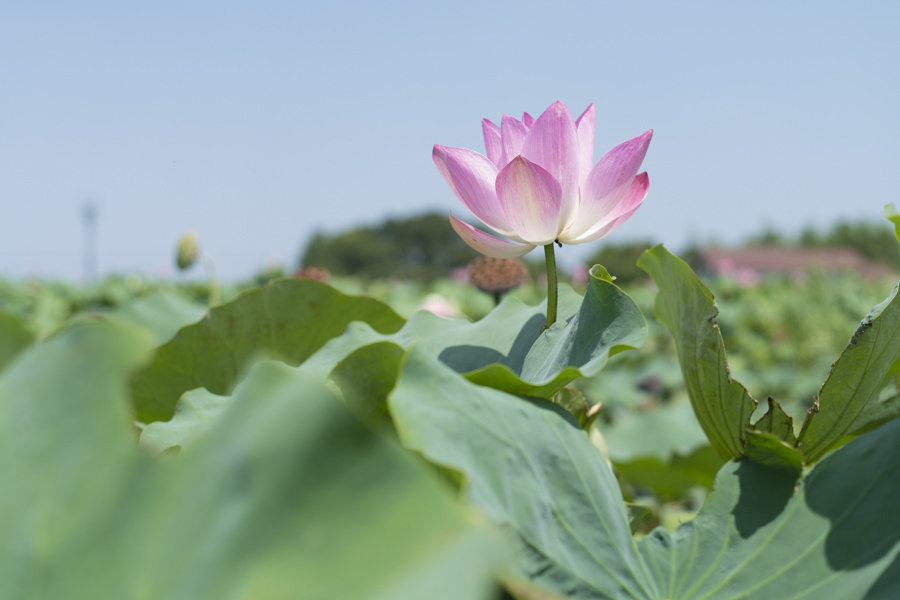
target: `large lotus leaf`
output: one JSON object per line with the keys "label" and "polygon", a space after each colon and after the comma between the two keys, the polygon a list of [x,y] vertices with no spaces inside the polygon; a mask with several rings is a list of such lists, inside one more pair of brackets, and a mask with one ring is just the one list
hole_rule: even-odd
{"label": "large lotus leaf", "polygon": [[520,555],[522,572],[536,584],[566,598],[663,599],[706,600],[744,598],[775,600],[800,598],[889,599],[900,590],[900,520],[894,518],[900,487],[900,420],[859,438],[821,461],[797,484],[795,473],[744,460],[728,462],[717,476],[714,490],[696,518],[671,534],[660,528],[636,544],[630,536],[624,503],[606,461],[568,417],[547,404],[527,403],[498,391],[472,385],[444,366],[414,349],[405,363],[388,402],[403,443],[421,452],[431,461],[454,469],[466,476],[468,497],[493,519],[517,532],[523,543]]}
{"label": "large lotus leaf", "polygon": [[405,352],[398,345],[388,342],[380,342],[361,347],[346,357],[329,373],[329,378],[339,387],[344,402],[370,423],[387,415],[386,403],[387,395],[393,389]]}
{"label": "large lotus leaf", "polygon": [[[344,403],[353,409],[357,415],[373,425],[387,418],[385,402],[388,393],[394,386],[400,366],[405,355],[404,350],[395,344],[388,342],[381,342],[361,347],[346,357],[333,369],[329,376],[340,391]],[[214,427],[233,400],[231,396],[215,395],[203,388],[187,391],[179,400],[171,420],[154,422],[146,426],[140,436],[140,446],[154,455],[176,447],[180,449],[192,445]],[[266,390],[246,389],[258,385],[259,378],[250,377],[236,386],[235,395],[249,397],[264,394]],[[304,371],[321,377],[326,374],[304,365]]]}
{"label": "large lotus leaf", "polygon": [[524,402],[519,398],[469,381],[414,347],[403,365],[395,388],[389,397],[389,407],[402,442],[435,463],[463,473],[467,479],[467,496],[496,522],[517,532],[524,542],[522,572],[539,585],[565,598],[630,598],[655,597],[656,585],[633,539],[620,489],[607,463],[572,417],[547,401]]}
{"label": "large lotus leaf", "polygon": [[111,321],[77,325],[26,354],[0,377],[0,537],[0,598],[177,598],[208,599],[323,598],[422,599],[490,598],[497,559],[496,541],[468,518],[421,464],[397,446],[364,428],[318,380],[281,364],[265,363],[254,369],[213,431],[175,458],[153,459],[136,448],[129,420],[126,375],[146,354],[151,342],[145,331]]}
{"label": "large lotus leaf", "polygon": [[282,279],[246,293],[229,303],[212,309],[203,320],[180,330],[174,338],[159,348],[150,364],[136,375],[132,382],[132,392],[138,420],[147,423],[171,418],[178,400],[185,391],[201,387],[219,395],[229,392],[245,363],[255,356],[270,355],[295,365],[300,364],[332,338],[342,335],[351,321],[363,321],[380,333],[396,332],[404,321],[384,304],[368,298],[347,296],[326,285],[314,281],[297,279]]}
{"label": "large lotus leaf", "polygon": [[34,333],[28,329],[23,320],[12,314],[0,312],[0,370],[2,370],[17,354],[34,342],[35,337]]}
{"label": "large lotus leaf", "polygon": [[181,449],[191,445],[216,426],[219,419],[231,403],[232,397],[213,394],[202,387],[187,392],[179,399],[173,417],[168,421],[157,421],[146,426],[140,436],[140,446],[152,454],[159,454],[168,449],[177,447]]}
{"label": "large lotus leaf", "polygon": [[757,404],[744,387],[730,376],[721,333],[715,320],[718,313],[712,294],[685,262],[671,254],[661,244],[642,253],[637,264],[651,276],[659,289],[655,303],[654,316],[669,329],[674,338],[688,394],[698,420],[713,447],[726,459],[740,456],[743,450],[746,430]]}
{"label": "large lotus leaf", "polygon": [[171,292],[163,291],[158,291],[143,297],[136,299],[126,304],[112,313],[114,317],[125,319],[143,326],[152,331],[155,337],[156,344],[161,344],[172,338],[180,328],[198,321],[207,313],[207,307],[185,299]]}
{"label": "large lotus leaf", "polygon": [[847,435],[856,436],[873,430],[890,421],[900,417],[900,394],[895,394],[882,399],[872,399],[869,403],[864,411],[856,420],[851,428],[847,431]]}
{"label": "large lotus leaf", "polygon": [[799,433],[797,445],[809,462],[819,459],[848,431],[870,402],[876,402],[886,374],[900,359],[900,300],[896,286],[887,299],[875,307],[862,321],[840,357],[834,364],[828,377],[819,392],[816,404],[809,415],[808,425]]}
{"label": "large lotus leaf", "polygon": [[549,398],[577,377],[594,375],[604,366],[609,356],[642,345],[646,336],[646,323],[639,309],[629,297],[616,286],[592,272],[590,283],[583,298],[567,287],[561,287],[558,313],[561,318],[547,331],[541,331],[546,322],[545,305],[529,306],[513,298],[507,298],[485,318],[475,323],[444,319],[427,312],[417,312],[400,331],[392,335],[380,335],[363,324],[353,324],[345,335],[330,342],[308,362],[311,366],[329,372],[338,361],[360,347],[377,342],[390,341],[406,349],[413,345],[421,351],[435,357],[476,383],[520,395]]}

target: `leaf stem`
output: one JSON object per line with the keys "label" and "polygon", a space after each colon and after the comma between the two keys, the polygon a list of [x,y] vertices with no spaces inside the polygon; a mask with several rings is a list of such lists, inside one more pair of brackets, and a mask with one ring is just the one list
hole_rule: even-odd
{"label": "leaf stem", "polygon": [[547,322],[545,330],[550,328],[556,320],[557,316],[558,290],[558,283],[555,256],[554,243],[552,242],[544,246],[547,275],[547,284],[548,288],[547,299]]}
{"label": "leaf stem", "polygon": [[209,304],[210,308],[217,306],[220,302],[219,286],[216,267],[215,263],[211,256],[205,252],[200,252],[199,259],[205,266],[209,279]]}

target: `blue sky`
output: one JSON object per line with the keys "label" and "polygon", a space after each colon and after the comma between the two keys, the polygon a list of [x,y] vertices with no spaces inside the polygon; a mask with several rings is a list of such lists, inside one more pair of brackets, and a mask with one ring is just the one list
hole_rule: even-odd
{"label": "blue sky", "polygon": [[591,102],[597,103],[597,155],[651,127],[656,131],[645,164],[651,183],[649,197],[633,218],[605,241],[559,251],[563,264],[583,259],[604,242],[648,237],[678,249],[692,239],[735,242],[769,224],[790,232],[810,223],[822,227],[840,219],[879,218],[885,202],[900,202],[899,36],[895,33],[900,4],[889,2],[393,2],[34,2],[0,4],[0,276],[82,277],[81,207],[90,200],[99,207],[99,271],[171,276],[174,247],[183,231],[194,229],[226,278],[244,278],[274,259],[293,266],[310,235],[434,209],[466,214],[430,161],[433,143],[483,150],[480,120],[528,111],[535,115],[559,99],[577,115]]}

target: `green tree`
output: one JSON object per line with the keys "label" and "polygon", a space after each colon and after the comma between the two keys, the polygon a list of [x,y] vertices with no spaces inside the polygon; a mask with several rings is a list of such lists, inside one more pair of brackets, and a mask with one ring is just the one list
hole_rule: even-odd
{"label": "green tree", "polygon": [[824,237],[824,245],[853,247],[859,250],[862,254],[871,259],[887,262],[896,265],[900,265],[900,247],[891,227],[880,223],[864,222],[843,222],[836,225]]}
{"label": "green tree", "polygon": [[466,245],[452,229],[445,214],[429,213],[404,219],[390,219],[376,226],[361,227],[331,235],[317,233],[307,246],[301,259],[301,267],[312,266],[322,267],[337,275],[352,275],[367,279],[396,277],[428,281],[447,276],[452,268],[465,265],[479,254]]}

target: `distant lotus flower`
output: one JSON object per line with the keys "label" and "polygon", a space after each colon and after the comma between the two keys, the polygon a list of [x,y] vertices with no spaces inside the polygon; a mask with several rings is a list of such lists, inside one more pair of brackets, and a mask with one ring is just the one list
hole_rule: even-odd
{"label": "distant lotus flower", "polygon": [[600,239],[614,230],[633,214],[647,194],[649,182],[646,172],[638,173],[652,136],[652,130],[613,148],[593,164],[595,108],[592,103],[576,121],[562,102],[555,102],[536,120],[526,112],[521,120],[504,114],[500,127],[485,118],[482,122],[487,157],[472,150],[434,145],[433,160],[455,194],[481,222],[507,239],[503,239],[482,231],[450,215],[451,225],[467,244],[483,254],[497,258],[509,258],[523,255],[540,245],[546,246],[553,243],[580,244]]}
{"label": "distant lotus flower", "polygon": [[440,317],[447,318],[458,318],[463,316],[457,308],[441,295],[436,293],[427,295],[424,301],[416,310],[424,310],[429,311]]}

